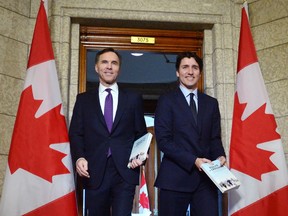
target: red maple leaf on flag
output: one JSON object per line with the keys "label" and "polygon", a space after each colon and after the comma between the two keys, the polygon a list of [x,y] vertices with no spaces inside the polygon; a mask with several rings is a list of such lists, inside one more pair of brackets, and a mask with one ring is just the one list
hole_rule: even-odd
{"label": "red maple leaf on flag", "polygon": [[271,162],[270,157],[274,152],[267,151],[256,147],[258,146],[256,145],[266,142],[278,139],[280,139],[280,135],[276,131],[277,126],[275,120],[274,115],[265,113],[266,103],[260,107],[253,113],[247,118],[243,121],[240,119],[247,104],[240,104],[239,99],[237,93],[235,95],[235,102],[232,133],[231,140],[231,150],[230,152],[232,168],[251,176],[261,181],[261,175],[273,171],[278,170],[276,166]]}
{"label": "red maple leaf on flag", "polygon": [[143,208],[148,208],[149,210],[149,200],[146,194],[147,193],[142,192],[139,197],[139,202]]}
{"label": "red maple leaf on flag", "polygon": [[52,183],[52,177],[55,175],[70,173],[61,161],[66,155],[49,147],[48,145],[68,142],[68,136],[66,124],[64,116],[60,114],[61,104],[51,110],[38,118],[35,118],[35,114],[42,102],[42,100],[34,100],[32,90],[32,85],[23,91],[21,97],[15,125],[13,133],[8,163],[12,174],[17,170],[21,168],[42,178]]}

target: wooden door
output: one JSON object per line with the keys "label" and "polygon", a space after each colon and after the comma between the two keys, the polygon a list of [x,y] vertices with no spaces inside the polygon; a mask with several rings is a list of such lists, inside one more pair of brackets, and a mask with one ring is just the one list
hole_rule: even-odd
{"label": "wooden door", "polygon": [[[87,51],[92,50],[100,50],[104,48],[111,47],[117,50],[131,50],[139,52],[145,51],[146,52],[154,52],[166,54],[176,54],[185,51],[191,51],[196,53],[202,58],[203,31],[166,30],[125,28],[110,28],[102,27],[80,26],[80,51],[79,86],[78,92],[85,92],[87,88]],[[158,207],[158,192],[156,188],[154,188],[154,183],[160,164],[160,153],[156,146],[155,136],[154,136],[150,147],[149,158],[145,166],[145,173],[149,196],[150,206],[152,212],[157,211]],[[157,101],[157,100],[144,99],[144,105],[150,114],[154,113]],[[155,42],[153,43],[143,43],[143,41],[139,41],[138,43],[132,42],[132,36],[135,36],[142,40],[149,38],[154,38]],[[79,182],[78,187],[79,210],[82,206],[82,200],[81,185]],[[138,211],[138,191],[136,190],[134,205],[134,211]],[[148,92],[150,85],[140,87],[145,93],[145,87]],[[203,77],[198,90],[203,91]],[[149,127],[148,130],[154,135],[154,127]],[[161,88],[172,88],[168,83],[167,85],[162,85]]]}
{"label": "wooden door", "polygon": [[[141,52],[145,51],[150,52],[168,54],[176,54],[180,52],[187,51],[195,52],[202,58],[203,32],[201,31],[192,32],[194,31],[166,30],[144,29],[118,28],[111,28],[97,27],[81,26],[80,31],[80,63],[79,86],[79,92],[86,92],[87,70],[87,50],[99,50],[104,48],[111,47],[117,50],[127,50]],[[145,39],[148,40],[150,38],[154,39],[155,43],[145,43]],[[203,89],[203,77],[198,88],[202,91]],[[132,42],[132,37],[138,37],[139,42]]]}

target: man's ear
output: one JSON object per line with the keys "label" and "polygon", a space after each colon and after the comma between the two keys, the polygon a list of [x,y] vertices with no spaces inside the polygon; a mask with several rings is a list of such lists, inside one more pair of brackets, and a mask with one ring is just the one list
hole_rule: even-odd
{"label": "man's ear", "polygon": [[95,65],[95,70],[97,74],[98,72],[98,68],[96,63]]}
{"label": "man's ear", "polygon": [[179,77],[179,73],[177,69],[176,74],[176,76]]}

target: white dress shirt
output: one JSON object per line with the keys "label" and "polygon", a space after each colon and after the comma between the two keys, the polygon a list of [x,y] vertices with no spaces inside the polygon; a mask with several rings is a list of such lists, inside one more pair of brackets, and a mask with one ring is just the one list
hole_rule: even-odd
{"label": "white dress shirt", "polygon": [[187,102],[190,107],[190,93],[193,93],[194,95],[193,99],[194,99],[196,107],[197,113],[198,111],[198,92],[196,88],[194,91],[190,91],[190,90],[181,85],[180,84],[180,88],[183,94],[184,95]]}
{"label": "white dress shirt", "polygon": [[[118,103],[118,99],[119,91],[117,83],[114,83],[112,86],[108,87],[109,88],[111,89],[111,93],[113,98],[113,121],[114,121],[117,109]],[[104,113],[105,99],[109,92],[105,91],[108,88],[100,83],[99,86],[99,96],[100,104],[103,115],[104,115]]]}

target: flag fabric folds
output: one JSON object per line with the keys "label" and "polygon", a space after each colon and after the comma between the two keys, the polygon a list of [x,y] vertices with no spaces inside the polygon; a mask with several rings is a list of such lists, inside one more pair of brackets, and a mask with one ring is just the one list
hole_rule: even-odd
{"label": "flag fabric folds", "polygon": [[[242,14],[239,44],[236,86],[236,90],[234,100],[234,106],[230,150],[230,167],[232,171],[240,181],[241,185],[239,189],[229,192],[228,199],[228,207],[229,215],[238,216],[248,216],[257,215],[266,216],[270,215],[277,216],[282,216],[287,215],[288,209],[287,201],[288,199],[288,178],[286,162],[280,135],[277,130],[277,126],[259,64],[250,28],[247,12],[243,6]],[[246,1],[244,6],[248,6]]]}
{"label": "flag fabric folds", "polygon": [[139,213],[133,213],[132,216],[149,216],[151,215],[149,199],[147,186],[145,176],[145,167],[143,166],[141,173],[141,181],[139,189]]}
{"label": "flag fabric folds", "polygon": [[139,213],[148,213],[150,216],[150,206],[148,192],[145,176],[145,171],[144,167],[143,167],[141,175],[141,181],[139,193]]}
{"label": "flag fabric folds", "polygon": [[0,215],[15,216],[23,215],[28,216],[42,216],[46,215],[61,216],[77,216],[77,210],[74,179],[66,121],[63,114],[61,97],[55,62],[46,14],[43,1],[41,1],[36,21],[24,86],[21,96],[13,132],[1,200],[0,207]]}

